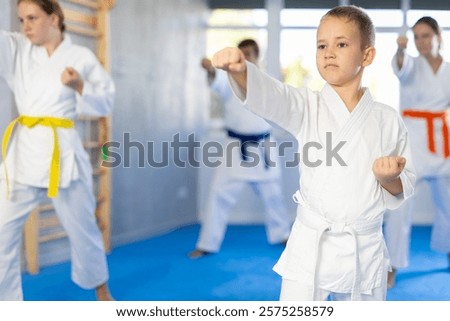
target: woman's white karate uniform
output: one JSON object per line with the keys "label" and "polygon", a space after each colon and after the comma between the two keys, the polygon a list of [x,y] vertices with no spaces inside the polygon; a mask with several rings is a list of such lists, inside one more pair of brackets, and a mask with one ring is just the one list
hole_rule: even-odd
{"label": "woman's white karate uniform", "polygon": [[[200,233],[196,248],[211,252],[218,252],[220,248],[224,238],[229,217],[234,206],[240,198],[243,188],[247,185],[251,185],[262,201],[265,211],[265,218],[268,241],[272,244],[283,242],[288,238],[292,222],[288,214],[281,185],[281,178],[280,163],[276,147],[270,149],[270,160],[275,163],[278,167],[265,167],[263,148],[259,147],[249,147],[250,151],[259,157],[259,162],[253,166],[248,167],[240,165],[245,163],[242,159],[240,149],[236,143],[240,142],[236,138],[227,137],[223,146],[225,155],[221,160],[223,164],[215,169],[209,191]],[[219,70],[211,87],[219,96],[225,104],[224,121],[225,129],[244,135],[257,135],[263,133],[270,133],[272,127],[265,120],[242,107],[240,101],[234,96],[228,83],[226,73]],[[234,144],[234,148],[230,148]]]}
{"label": "woman's white karate uniform", "polygon": [[[430,132],[436,148],[435,153],[431,152],[428,145],[428,127],[425,119],[405,116],[404,120],[410,136],[412,154],[417,171],[417,177],[424,180],[430,187],[431,195],[434,205],[434,220],[431,239],[431,247],[435,250],[446,253],[450,253],[450,157],[445,157],[443,129],[443,120],[437,118],[433,120],[434,131]],[[405,54],[403,68],[399,70],[395,56],[392,62],[393,69],[400,82],[400,112],[407,110],[431,112],[447,112],[447,127],[450,128],[450,66],[449,62],[443,62],[435,74],[430,65],[424,57],[412,57]],[[415,196],[395,211],[389,211],[385,221],[385,230],[386,242],[391,258],[392,267],[400,268],[407,267],[409,257],[411,220]]]}
{"label": "woman's white karate uniform", "polygon": [[[367,88],[355,109],[350,113],[336,92],[328,84],[318,93],[305,88],[298,89],[282,84],[259,71],[254,65],[247,63],[247,92],[244,98],[235,83],[231,82],[236,92],[250,110],[288,130],[302,143],[312,143],[308,151],[308,159],[301,162],[300,190],[293,196],[300,208],[285,250],[273,269],[283,277],[281,300],[322,300],[330,293],[337,293],[339,299],[381,300],[385,298],[387,273],[389,262],[382,232],[382,218],[386,208],[395,208],[413,193],[415,179],[409,152],[407,131],[398,113],[388,106],[374,102]],[[373,175],[372,166],[375,160],[382,156],[404,156],[407,160],[406,167],[400,176],[403,186],[403,194],[394,197],[382,187]],[[337,157],[333,148],[338,148],[339,162]],[[303,148],[299,146],[301,157]]]}
{"label": "woman's white karate uniform", "polygon": [[[113,105],[114,85],[111,78],[102,67],[93,53],[86,48],[71,44],[69,36],[65,35],[63,41],[49,58],[45,48],[33,45],[23,34],[0,31],[0,74],[7,82],[14,94],[19,115],[65,118],[75,120],[79,114],[84,114],[100,116],[109,113]],[[17,124],[9,144],[5,162],[8,170],[10,199],[7,199],[7,193],[4,167],[2,162],[0,174],[0,300],[23,300],[21,284],[20,257],[20,242],[24,223],[29,213],[46,194],[49,183],[49,171],[53,148],[53,133],[51,128],[42,126],[30,128]],[[57,128],[60,150],[60,173],[59,194],[53,201],[57,214],[69,237],[71,249],[72,269],[72,280],[82,288],[92,289],[108,281],[108,269],[101,234],[96,224],[95,212],[96,202],[93,193],[92,170],[89,158],[75,129]],[[72,89],[62,84],[61,75],[66,67],[72,67],[79,72],[84,82],[83,94],[79,95]]]}

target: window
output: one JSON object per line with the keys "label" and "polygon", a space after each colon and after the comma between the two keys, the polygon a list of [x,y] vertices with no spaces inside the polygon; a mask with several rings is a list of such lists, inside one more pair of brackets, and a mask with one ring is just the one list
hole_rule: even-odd
{"label": "window", "polygon": [[247,10],[221,9],[216,9],[218,10],[213,10],[208,22],[209,27],[233,26],[234,27],[265,27],[267,24],[268,15],[267,17],[267,11],[263,9]]}
{"label": "window", "polygon": [[403,14],[401,10],[383,10],[373,9],[369,9],[365,11],[371,18],[376,28],[387,27],[401,27],[403,23]]}
{"label": "window", "polygon": [[234,29],[209,29],[207,33],[207,57],[211,58],[214,53],[226,47],[236,47],[238,43],[242,40],[246,38],[251,38],[258,42],[260,49],[260,59],[264,61],[264,54],[266,50],[267,36],[267,31],[264,29],[241,29],[238,28]]}
{"label": "window", "polygon": [[282,27],[309,27],[316,28],[318,25],[322,16],[329,10],[327,9],[285,9],[281,11],[280,19]]}
{"label": "window", "polygon": [[267,41],[267,32],[265,28],[267,24],[267,11],[262,9],[248,10],[217,9],[212,11],[212,13],[208,23],[207,38],[207,56],[212,57],[215,52],[225,47],[235,47],[243,38],[251,38],[256,40],[260,46],[261,58],[263,58]]}
{"label": "window", "polygon": [[[450,26],[450,11],[448,10],[409,10],[408,13],[407,18],[408,24],[409,26],[413,26],[415,22],[419,19],[424,16],[430,16],[437,20],[441,27],[444,28],[449,28]],[[432,4],[429,5],[432,6]]]}

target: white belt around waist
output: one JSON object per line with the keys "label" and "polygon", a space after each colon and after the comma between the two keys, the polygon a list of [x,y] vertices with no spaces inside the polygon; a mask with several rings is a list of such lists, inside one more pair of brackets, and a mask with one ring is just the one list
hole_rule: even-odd
{"label": "white belt around waist", "polygon": [[[360,285],[360,270],[358,244],[357,235],[368,234],[374,233],[380,230],[382,226],[382,219],[368,222],[366,221],[336,222],[330,221],[312,211],[306,207],[302,207],[297,218],[301,223],[310,228],[316,230],[317,234],[315,249],[313,284],[313,301],[318,286],[316,278],[317,264],[320,246],[324,233],[329,232],[332,234],[348,234],[352,236],[354,247],[354,278],[352,287],[351,298],[353,300],[361,300]],[[298,190],[293,196],[294,202],[304,204],[299,191]]]}

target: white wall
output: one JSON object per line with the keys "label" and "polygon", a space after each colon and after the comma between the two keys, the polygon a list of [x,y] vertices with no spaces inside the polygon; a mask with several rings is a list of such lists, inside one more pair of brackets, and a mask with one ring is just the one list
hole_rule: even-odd
{"label": "white wall", "polygon": [[[117,97],[113,117],[113,139],[122,143],[124,133],[130,133],[131,141],[143,143],[154,142],[156,151],[155,160],[161,161],[161,147],[163,143],[172,141],[178,132],[184,140],[191,133],[200,134],[206,120],[208,109],[208,86],[199,62],[206,50],[206,32],[203,26],[208,15],[208,9],[204,0],[189,1],[185,0],[150,1],[146,0],[119,0],[111,14],[111,44],[112,72],[117,88]],[[131,168],[118,167],[113,170],[113,219],[112,223],[113,243],[120,244],[144,238],[197,221],[197,168],[180,168],[175,165],[171,156],[169,166],[164,168],[155,168],[147,165],[143,168],[138,168],[137,147],[132,152]]]}

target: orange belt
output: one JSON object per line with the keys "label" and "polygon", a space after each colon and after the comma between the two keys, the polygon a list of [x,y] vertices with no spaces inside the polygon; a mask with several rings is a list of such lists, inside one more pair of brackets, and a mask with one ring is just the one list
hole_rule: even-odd
{"label": "orange belt", "polygon": [[403,111],[403,116],[406,117],[417,118],[426,120],[427,128],[428,148],[431,153],[436,154],[436,149],[434,135],[434,120],[439,118],[442,122],[443,150],[444,158],[450,157],[450,145],[449,130],[447,122],[447,115],[446,111],[436,112],[424,111],[407,109]]}

